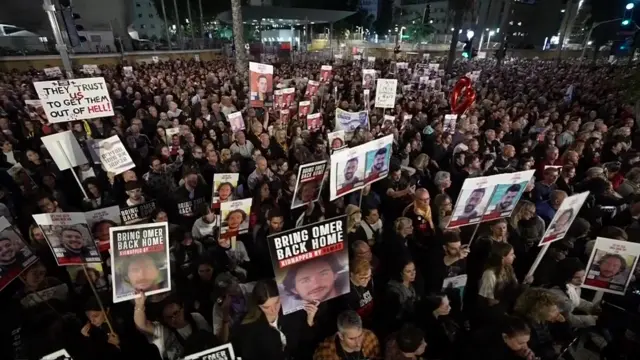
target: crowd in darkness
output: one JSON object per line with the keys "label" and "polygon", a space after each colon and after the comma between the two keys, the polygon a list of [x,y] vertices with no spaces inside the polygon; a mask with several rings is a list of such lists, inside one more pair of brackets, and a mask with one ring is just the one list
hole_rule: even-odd
{"label": "crowd in darkness", "polygon": [[[133,65],[133,74],[125,77],[122,65],[101,67],[115,111],[115,116],[54,124],[24,102],[37,97],[32,82],[47,79],[40,70],[0,72],[0,167],[7,169],[21,163],[37,186],[18,183],[5,171],[0,171],[0,212],[19,230],[40,259],[1,292],[0,353],[4,359],[37,359],[64,347],[74,359],[177,359],[228,342],[242,360],[457,359],[570,359],[575,339],[611,360],[635,351],[620,333],[633,330],[633,318],[638,316],[635,276],[626,296],[605,295],[605,301],[630,309],[619,317],[592,300],[593,292],[579,288],[596,236],[635,242],[640,234],[640,153],[638,147],[636,110],[619,88],[630,69],[610,65],[513,59],[498,66],[489,58],[456,63],[452,73],[443,74],[437,90],[418,87],[411,71],[398,69],[387,59],[373,63],[381,78],[398,78],[398,95],[394,109],[375,108],[375,88],[366,107],[363,95],[362,63],[350,60],[333,63],[332,77],[311,100],[312,113],[321,112],[323,126],[313,133],[293,115],[284,124],[274,109],[250,107],[247,74],[238,73],[230,59],[175,61]],[[67,268],[58,266],[40,228],[33,221],[32,214],[87,211],[117,205],[124,207],[155,199],[157,206],[149,222],[169,222],[172,291],[112,304],[109,253],[102,253],[104,273],[93,271],[72,281]],[[341,215],[348,217],[345,241],[349,249],[350,293],[284,316],[267,245],[267,236]],[[369,110],[369,126],[350,133],[350,148],[392,133],[393,139],[389,176],[358,191],[329,202],[329,185],[324,186],[319,201],[291,210],[299,165],[331,158],[326,134],[333,131],[336,108],[350,111]],[[536,172],[510,217],[457,229],[446,228],[465,179],[524,170]],[[90,140],[119,136],[136,167],[117,176],[94,164],[61,171],[43,146],[42,137],[69,129],[86,152]],[[252,198],[249,233],[238,236],[236,246],[219,237],[220,225],[216,210],[207,207],[191,217],[178,214],[177,204],[195,197],[211,198],[215,173],[239,173],[236,198]],[[532,277],[527,275],[539,251],[538,243],[565,197],[584,191],[591,192],[565,237],[551,245]],[[294,63],[274,63],[274,85],[285,82],[296,91],[290,114],[296,114],[298,101],[304,100],[307,80],[319,80],[322,62],[309,61]],[[444,126],[444,115],[450,114],[449,95],[458,77],[475,70],[482,71],[475,83],[476,101],[450,130]],[[227,116],[241,110],[247,128],[233,133]],[[445,279],[467,273],[465,288],[442,287]],[[107,311],[105,315],[88,283],[94,284]],[[75,171],[89,197],[85,199],[71,172]],[[391,126],[383,124],[384,114],[395,117]],[[167,129],[179,129],[178,133],[167,138]],[[416,60],[407,60],[410,69],[416,69]]]}

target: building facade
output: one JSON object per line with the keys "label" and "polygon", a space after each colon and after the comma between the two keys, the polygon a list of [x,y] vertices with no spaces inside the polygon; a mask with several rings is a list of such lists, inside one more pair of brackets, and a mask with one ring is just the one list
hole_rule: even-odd
{"label": "building facade", "polygon": [[166,37],[166,34],[164,26],[164,20],[162,12],[157,10],[153,1],[149,0],[134,0],[132,3],[132,7],[133,21],[131,25],[132,29],[138,33],[139,38],[145,38],[149,39],[154,38],[158,39]]}

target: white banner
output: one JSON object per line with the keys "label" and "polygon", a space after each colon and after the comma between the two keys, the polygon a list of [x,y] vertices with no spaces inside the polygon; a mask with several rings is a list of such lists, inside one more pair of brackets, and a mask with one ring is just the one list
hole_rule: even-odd
{"label": "white banner", "polygon": [[115,115],[113,109],[104,78],[95,78],[75,79],[67,81],[51,81],[35,82],[34,86],[42,103],[47,119],[52,123],[66,122],[84,119],[90,119]]}
{"label": "white banner", "polygon": [[365,129],[369,129],[368,111],[351,112],[345,111],[339,108],[337,108],[335,112],[335,125],[334,130],[336,131],[343,130],[347,132],[352,132],[359,127]]}
{"label": "white banner", "polygon": [[397,79],[378,79],[377,81],[375,101],[375,107],[380,108],[393,108],[395,105],[397,86]]}
{"label": "white banner", "polygon": [[99,156],[102,163],[107,171],[114,173],[117,175],[136,167],[117,134],[109,138],[95,142],[96,149],[95,149]]}
{"label": "white banner", "polygon": [[42,142],[60,170],[63,170],[89,163],[77,140],[70,130],[64,132],[58,133],[46,136],[41,138]]}

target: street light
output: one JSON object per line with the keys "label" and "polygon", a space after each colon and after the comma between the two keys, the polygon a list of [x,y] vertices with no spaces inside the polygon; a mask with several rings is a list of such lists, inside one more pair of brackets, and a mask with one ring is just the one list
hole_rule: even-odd
{"label": "street light", "polygon": [[628,3],[625,8],[628,10],[632,10],[634,7],[634,3]]}
{"label": "street light", "polygon": [[467,39],[470,40],[473,38],[475,34],[473,30],[467,30],[466,35]]}
{"label": "street light", "polygon": [[491,31],[489,31],[487,40],[487,44],[486,48],[488,49],[490,48],[490,44],[491,36],[495,35],[495,33],[492,29]]}

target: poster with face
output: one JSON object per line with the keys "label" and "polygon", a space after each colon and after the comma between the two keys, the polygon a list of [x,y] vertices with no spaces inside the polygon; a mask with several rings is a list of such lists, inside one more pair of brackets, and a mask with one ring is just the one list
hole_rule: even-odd
{"label": "poster with face", "polygon": [[368,68],[373,69],[375,66],[376,57],[368,56],[367,59],[367,61],[365,65]]}
{"label": "poster with face", "polygon": [[562,202],[539,244],[539,246],[545,245],[564,238],[573,221],[577,216],[584,202],[590,193],[588,191],[568,197]]}
{"label": "poster with face", "polygon": [[251,210],[252,198],[239,200],[229,201],[220,204],[221,214],[221,225],[220,238],[227,238],[248,232],[250,211]]}
{"label": "poster with face", "polygon": [[347,132],[352,132],[359,128],[365,129],[369,129],[369,122],[368,111],[349,112],[338,108],[335,112],[335,130],[344,130]]}
{"label": "poster with face", "polygon": [[322,118],[320,113],[314,113],[316,114],[311,114],[307,116],[307,122],[306,120],[307,125],[307,129],[311,132],[315,132],[321,129],[322,125]]}
{"label": "poster with face", "polygon": [[226,202],[234,200],[234,195],[238,184],[239,178],[239,173],[216,173],[213,178],[212,201],[212,205],[218,208],[220,203]]}
{"label": "poster with face", "polygon": [[332,70],[332,66],[330,65],[323,65],[322,64],[320,73],[321,77],[321,81],[324,83],[327,83],[331,77]]}
{"label": "poster with face", "polygon": [[295,92],[295,88],[286,88],[282,90],[283,98],[283,107],[280,109],[289,109],[292,105],[294,102]]}
{"label": "poster with face", "polygon": [[42,231],[54,255],[59,266],[72,265],[79,265],[87,263],[101,262],[98,250],[90,231],[84,213],[49,213],[33,215],[35,221]]}
{"label": "poster with face", "polygon": [[283,108],[283,104],[284,98],[283,93],[281,89],[277,89],[279,90],[274,90],[274,107],[277,111],[277,109],[281,109]]}
{"label": "poster with face", "polygon": [[246,129],[245,128],[245,123],[243,119],[242,113],[239,111],[232,113],[229,114],[228,118],[232,131],[235,132]]}
{"label": "poster with face", "polygon": [[137,297],[136,292],[144,292],[146,296],[171,291],[171,273],[169,257],[169,242],[168,223],[162,222],[160,223],[142,224],[129,226],[111,227],[110,232],[112,255],[112,264],[111,273],[113,284],[112,294],[114,303],[126,301]]}
{"label": "poster with face", "polygon": [[269,236],[267,241],[282,304],[283,314],[287,314],[303,309],[305,304],[323,302],[350,292],[348,269],[348,249],[345,245],[344,232],[346,225],[346,215]]}
{"label": "poster with face", "polygon": [[525,190],[527,185],[535,173],[535,170],[531,170],[514,173],[498,175],[494,177],[497,184],[494,192],[484,213],[482,220],[483,222],[497,219],[503,217],[509,217]]}
{"label": "poster with face", "polygon": [[332,132],[328,134],[328,140],[330,148],[333,151],[342,149],[346,147],[345,135],[345,131],[344,130],[340,130],[338,131]]}
{"label": "poster with face", "polygon": [[311,106],[311,102],[309,101],[302,101],[299,103],[298,112],[298,116],[299,120],[305,120],[307,117],[310,111]]}
{"label": "poster with face", "polygon": [[231,343],[230,343],[206,350],[184,357],[184,360],[232,360],[236,359],[234,351]]}
{"label": "poster with face", "polygon": [[588,289],[621,295],[624,295],[634,273],[637,272],[637,265],[640,254],[640,244],[626,241],[598,237],[590,257],[582,287]]}
{"label": "poster with face", "polygon": [[305,96],[306,98],[310,98],[317,95],[319,87],[319,81],[309,80],[307,83],[306,91],[305,92]]}
{"label": "poster with face", "polygon": [[494,177],[481,177],[477,178],[467,178],[463,184],[462,190],[455,204],[451,219],[446,229],[450,229],[477,223],[481,221],[487,207],[494,191],[495,186]]}
{"label": "poster with face", "polygon": [[106,276],[105,276],[102,264],[97,263],[86,264],[86,274],[82,266],[69,266],[65,267],[69,275],[73,288],[76,293],[81,294],[87,285],[88,287],[88,281],[90,280],[101,297],[104,293],[105,298],[109,297],[111,290]]}
{"label": "poster with face", "polygon": [[364,89],[370,89],[374,88],[375,83],[375,79],[376,73],[374,69],[363,69],[362,72],[363,81],[362,79],[362,85]]}
{"label": "poster with face", "polygon": [[0,291],[21,274],[26,269],[31,265],[38,260],[35,254],[26,244],[19,233],[14,229],[5,217],[0,217]]}
{"label": "poster with face", "polygon": [[253,62],[249,62],[250,80],[250,105],[253,107],[264,107],[265,102],[273,102],[273,66],[265,64]]}
{"label": "poster with face", "polygon": [[72,360],[72,358],[69,354],[64,348],[53,353],[46,355],[45,356],[40,359],[42,360]]}
{"label": "poster with face", "polygon": [[366,152],[365,177],[365,182],[369,184],[386,177],[388,174],[390,164],[393,138],[393,135],[388,135],[383,138],[371,141],[369,147],[371,149]]}
{"label": "poster with face", "polygon": [[286,109],[281,109],[280,112],[280,121],[281,121],[283,125],[287,125],[290,119],[290,111],[287,107]]}
{"label": "poster with face", "polygon": [[296,185],[294,192],[291,209],[297,208],[318,200],[319,198],[322,187],[327,166],[327,160],[301,165],[299,168]]}
{"label": "poster with face", "polygon": [[107,252],[110,248],[109,229],[114,226],[118,226],[122,224],[120,213],[121,214],[119,206],[113,206],[95,210],[84,213],[88,225],[98,246],[98,250],[102,253]]}

